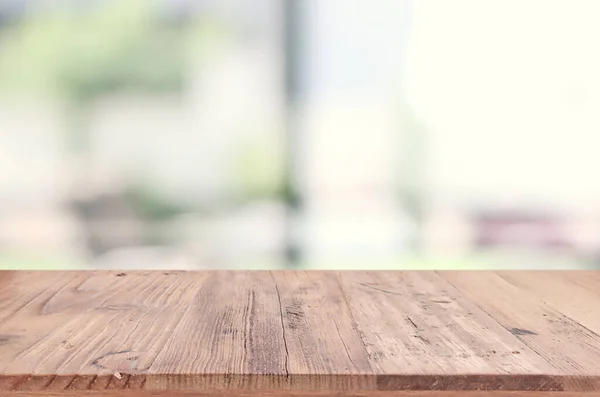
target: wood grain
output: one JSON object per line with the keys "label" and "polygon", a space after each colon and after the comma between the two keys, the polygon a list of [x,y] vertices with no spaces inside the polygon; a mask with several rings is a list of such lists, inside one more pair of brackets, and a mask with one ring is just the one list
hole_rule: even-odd
{"label": "wood grain", "polygon": [[[528,392],[502,391],[348,391],[264,391],[255,391],[237,390],[235,391],[131,391],[117,393],[111,392],[89,392],[85,394],[95,397],[112,397],[116,395],[128,397],[583,397],[597,397],[598,393],[556,392],[540,392],[532,391]],[[64,391],[57,392],[46,391],[42,392],[12,392],[8,395],[15,397],[79,397],[82,392]]]}
{"label": "wood grain", "polygon": [[527,395],[600,395],[600,280],[596,272],[304,272],[300,271],[104,272],[84,272],[0,272],[0,395],[100,395],[158,396],[162,393],[185,395],[256,395],[264,393],[304,396],[336,395],[377,396],[387,393],[417,397],[438,395],[512,396],[511,392]]}

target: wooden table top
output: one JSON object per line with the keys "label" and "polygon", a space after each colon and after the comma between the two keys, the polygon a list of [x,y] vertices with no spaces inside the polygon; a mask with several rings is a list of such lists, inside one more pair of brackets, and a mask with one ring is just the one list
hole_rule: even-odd
{"label": "wooden table top", "polygon": [[585,391],[600,394],[600,272],[586,271],[357,272],[283,271],[137,271],[131,272],[83,271],[79,272],[0,272],[0,395],[72,395],[98,390],[100,397],[125,390],[132,396],[149,396],[165,390],[199,392],[218,391],[246,393],[287,391],[288,395],[314,396],[332,392],[353,395],[391,395],[385,391],[404,391],[402,395],[434,396],[441,390],[453,396],[464,390],[481,390],[468,395],[507,395],[503,391],[562,391],[558,395],[566,397]]}

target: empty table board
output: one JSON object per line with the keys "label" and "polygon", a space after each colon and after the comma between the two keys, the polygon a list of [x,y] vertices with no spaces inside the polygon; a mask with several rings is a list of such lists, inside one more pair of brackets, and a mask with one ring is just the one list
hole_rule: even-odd
{"label": "empty table board", "polygon": [[57,396],[209,396],[330,396],[551,396],[600,395],[600,271],[412,271],[408,272],[330,271],[82,271],[26,272],[0,272],[0,395]]}

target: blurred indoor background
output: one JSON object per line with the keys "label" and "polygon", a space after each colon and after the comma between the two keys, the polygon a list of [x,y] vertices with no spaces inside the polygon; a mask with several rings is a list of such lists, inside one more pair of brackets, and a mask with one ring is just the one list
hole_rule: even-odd
{"label": "blurred indoor background", "polygon": [[0,269],[145,268],[222,269],[384,269],[585,268],[600,267],[600,180],[593,176],[600,168],[600,87],[600,4],[595,0],[375,0],[0,0]]}

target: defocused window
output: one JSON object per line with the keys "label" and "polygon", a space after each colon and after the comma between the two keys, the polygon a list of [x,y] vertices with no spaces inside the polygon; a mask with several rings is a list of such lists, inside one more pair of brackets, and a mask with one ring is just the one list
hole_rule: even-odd
{"label": "defocused window", "polygon": [[370,268],[593,267],[600,261],[600,184],[592,175],[600,164],[596,151],[600,119],[598,109],[600,89],[598,48],[600,8],[594,0],[571,2],[464,0],[326,0],[61,0],[0,0],[0,268],[88,266],[99,268],[145,267],[212,268]]}

